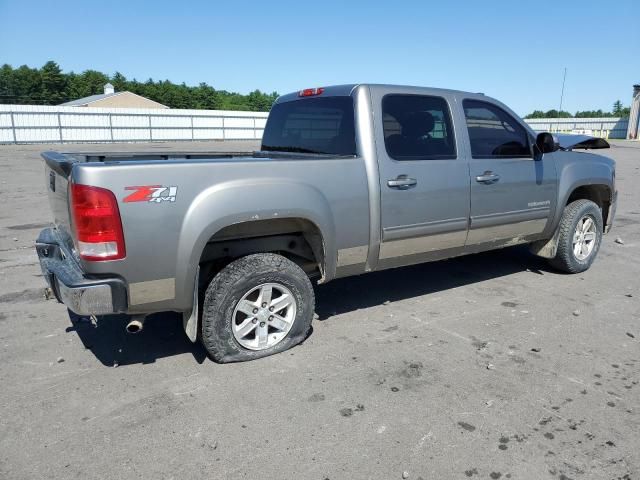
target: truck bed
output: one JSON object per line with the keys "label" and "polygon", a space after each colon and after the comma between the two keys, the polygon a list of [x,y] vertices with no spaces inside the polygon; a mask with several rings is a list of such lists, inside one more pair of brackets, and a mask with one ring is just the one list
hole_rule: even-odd
{"label": "truck bed", "polygon": [[72,166],[77,163],[91,163],[118,164],[128,162],[153,162],[170,161],[174,162],[201,161],[213,161],[246,160],[295,159],[306,160],[324,158],[347,158],[352,156],[328,155],[298,153],[255,151],[240,152],[236,151],[221,152],[217,151],[175,151],[157,152],[151,151],[143,152],[67,152],[45,151],[41,154],[48,166],[59,174],[66,177],[70,172]]}
{"label": "truck bed", "polygon": [[[159,311],[167,309],[189,309],[192,299],[193,270],[198,261],[199,253],[214,234],[230,224],[259,220],[266,221],[293,218],[306,218],[329,232],[325,247],[334,272],[338,250],[355,248],[359,253],[354,262],[364,262],[369,236],[369,197],[364,163],[359,157],[280,152],[119,152],[62,153],[49,151],[42,154],[46,164],[46,177],[49,199],[60,241],[73,251],[73,230],[70,216],[68,187],[70,182],[111,190],[117,199],[126,245],[126,259],[105,262],[90,262],[79,260],[84,271],[91,276],[116,276],[127,279],[130,285],[145,285],[151,281],[171,283],[171,292],[164,297],[148,300],[153,306],[130,303],[130,310],[149,308]],[[170,198],[161,199],[157,202],[128,199],[137,189],[158,188],[173,192]]]}
{"label": "truck bed", "polygon": [[[244,152],[231,151],[227,152],[214,151],[210,152],[195,151],[159,152],[150,151],[146,152],[66,152],[46,151],[41,154],[47,165],[61,175],[67,176],[73,164],[78,163],[92,163],[96,162],[107,163],[114,163],[138,161],[157,161],[170,160],[174,161],[227,159],[244,157],[245,158],[252,158],[258,156],[259,152],[250,151]],[[263,153],[260,156],[264,157]]]}

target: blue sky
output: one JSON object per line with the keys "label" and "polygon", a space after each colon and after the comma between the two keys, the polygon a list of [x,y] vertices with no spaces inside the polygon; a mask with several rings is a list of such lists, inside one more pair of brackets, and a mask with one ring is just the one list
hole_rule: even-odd
{"label": "blue sky", "polygon": [[109,73],[120,71],[128,78],[169,80],[190,85],[206,82],[216,88],[245,93],[255,89],[284,93],[306,87],[359,82],[392,83],[431,86],[482,92],[500,99],[521,114],[558,107],[564,67],[568,68],[564,105],[568,111],[600,108],[608,111],[617,98],[629,105],[633,84],[640,82],[640,31],[635,0],[615,0],[607,2],[562,0],[529,2],[496,0],[386,1],[231,1],[80,1],[0,0],[0,64],[40,66],[50,59],[57,61],[65,71],[95,69]]}

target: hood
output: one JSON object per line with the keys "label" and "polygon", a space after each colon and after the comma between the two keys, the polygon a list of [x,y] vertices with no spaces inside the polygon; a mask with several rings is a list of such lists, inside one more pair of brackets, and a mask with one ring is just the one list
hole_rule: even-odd
{"label": "hood", "polygon": [[610,144],[604,139],[598,137],[594,137],[586,135],[560,134],[553,134],[557,139],[560,146],[561,147],[566,150],[579,149],[597,149],[610,148]]}

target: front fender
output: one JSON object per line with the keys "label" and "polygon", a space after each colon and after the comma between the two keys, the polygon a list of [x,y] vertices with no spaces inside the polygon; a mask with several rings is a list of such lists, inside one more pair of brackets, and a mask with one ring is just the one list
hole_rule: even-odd
{"label": "front fender", "polygon": [[277,218],[299,218],[313,222],[322,234],[325,262],[324,268],[327,281],[335,276],[336,262],[335,225],[332,211],[326,198],[321,191],[309,184],[284,180],[280,178],[267,178],[265,179],[241,179],[215,185],[203,191],[193,200],[182,222],[176,261],[176,309],[186,311],[192,308],[194,279],[201,255],[209,239],[222,229],[238,223]]}
{"label": "front fender", "polygon": [[562,152],[557,165],[557,169],[559,177],[558,194],[558,204],[549,233],[553,234],[559,223],[565,206],[570,196],[577,188],[592,185],[604,185],[608,187],[612,195],[615,188],[613,182],[615,167],[615,162],[607,157],[593,154],[578,152]]}

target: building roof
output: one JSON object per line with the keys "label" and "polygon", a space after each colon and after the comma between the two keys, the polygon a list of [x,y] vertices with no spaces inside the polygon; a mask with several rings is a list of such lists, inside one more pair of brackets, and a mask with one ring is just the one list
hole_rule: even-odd
{"label": "building roof", "polygon": [[129,97],[136,97],[152,104],[157,105],[162,108],[170,108],[166,106],[155,101],[129,91],[123,91],[119,92],[113,92],[93,95],[71,101],[60,104],[60,106],[74,106],[78,107],[83,106],[91,106],[91,104],[110,98],[122,95]]}
{"label": "building roof", "polygon": [[98,94],[85,97],[71,101],[60,104],[60,106],[79,106],[86,105],[90,103],[110,97],[114,96],[119,95],[126,92],[114,92],[116,93],[102,94]]}

